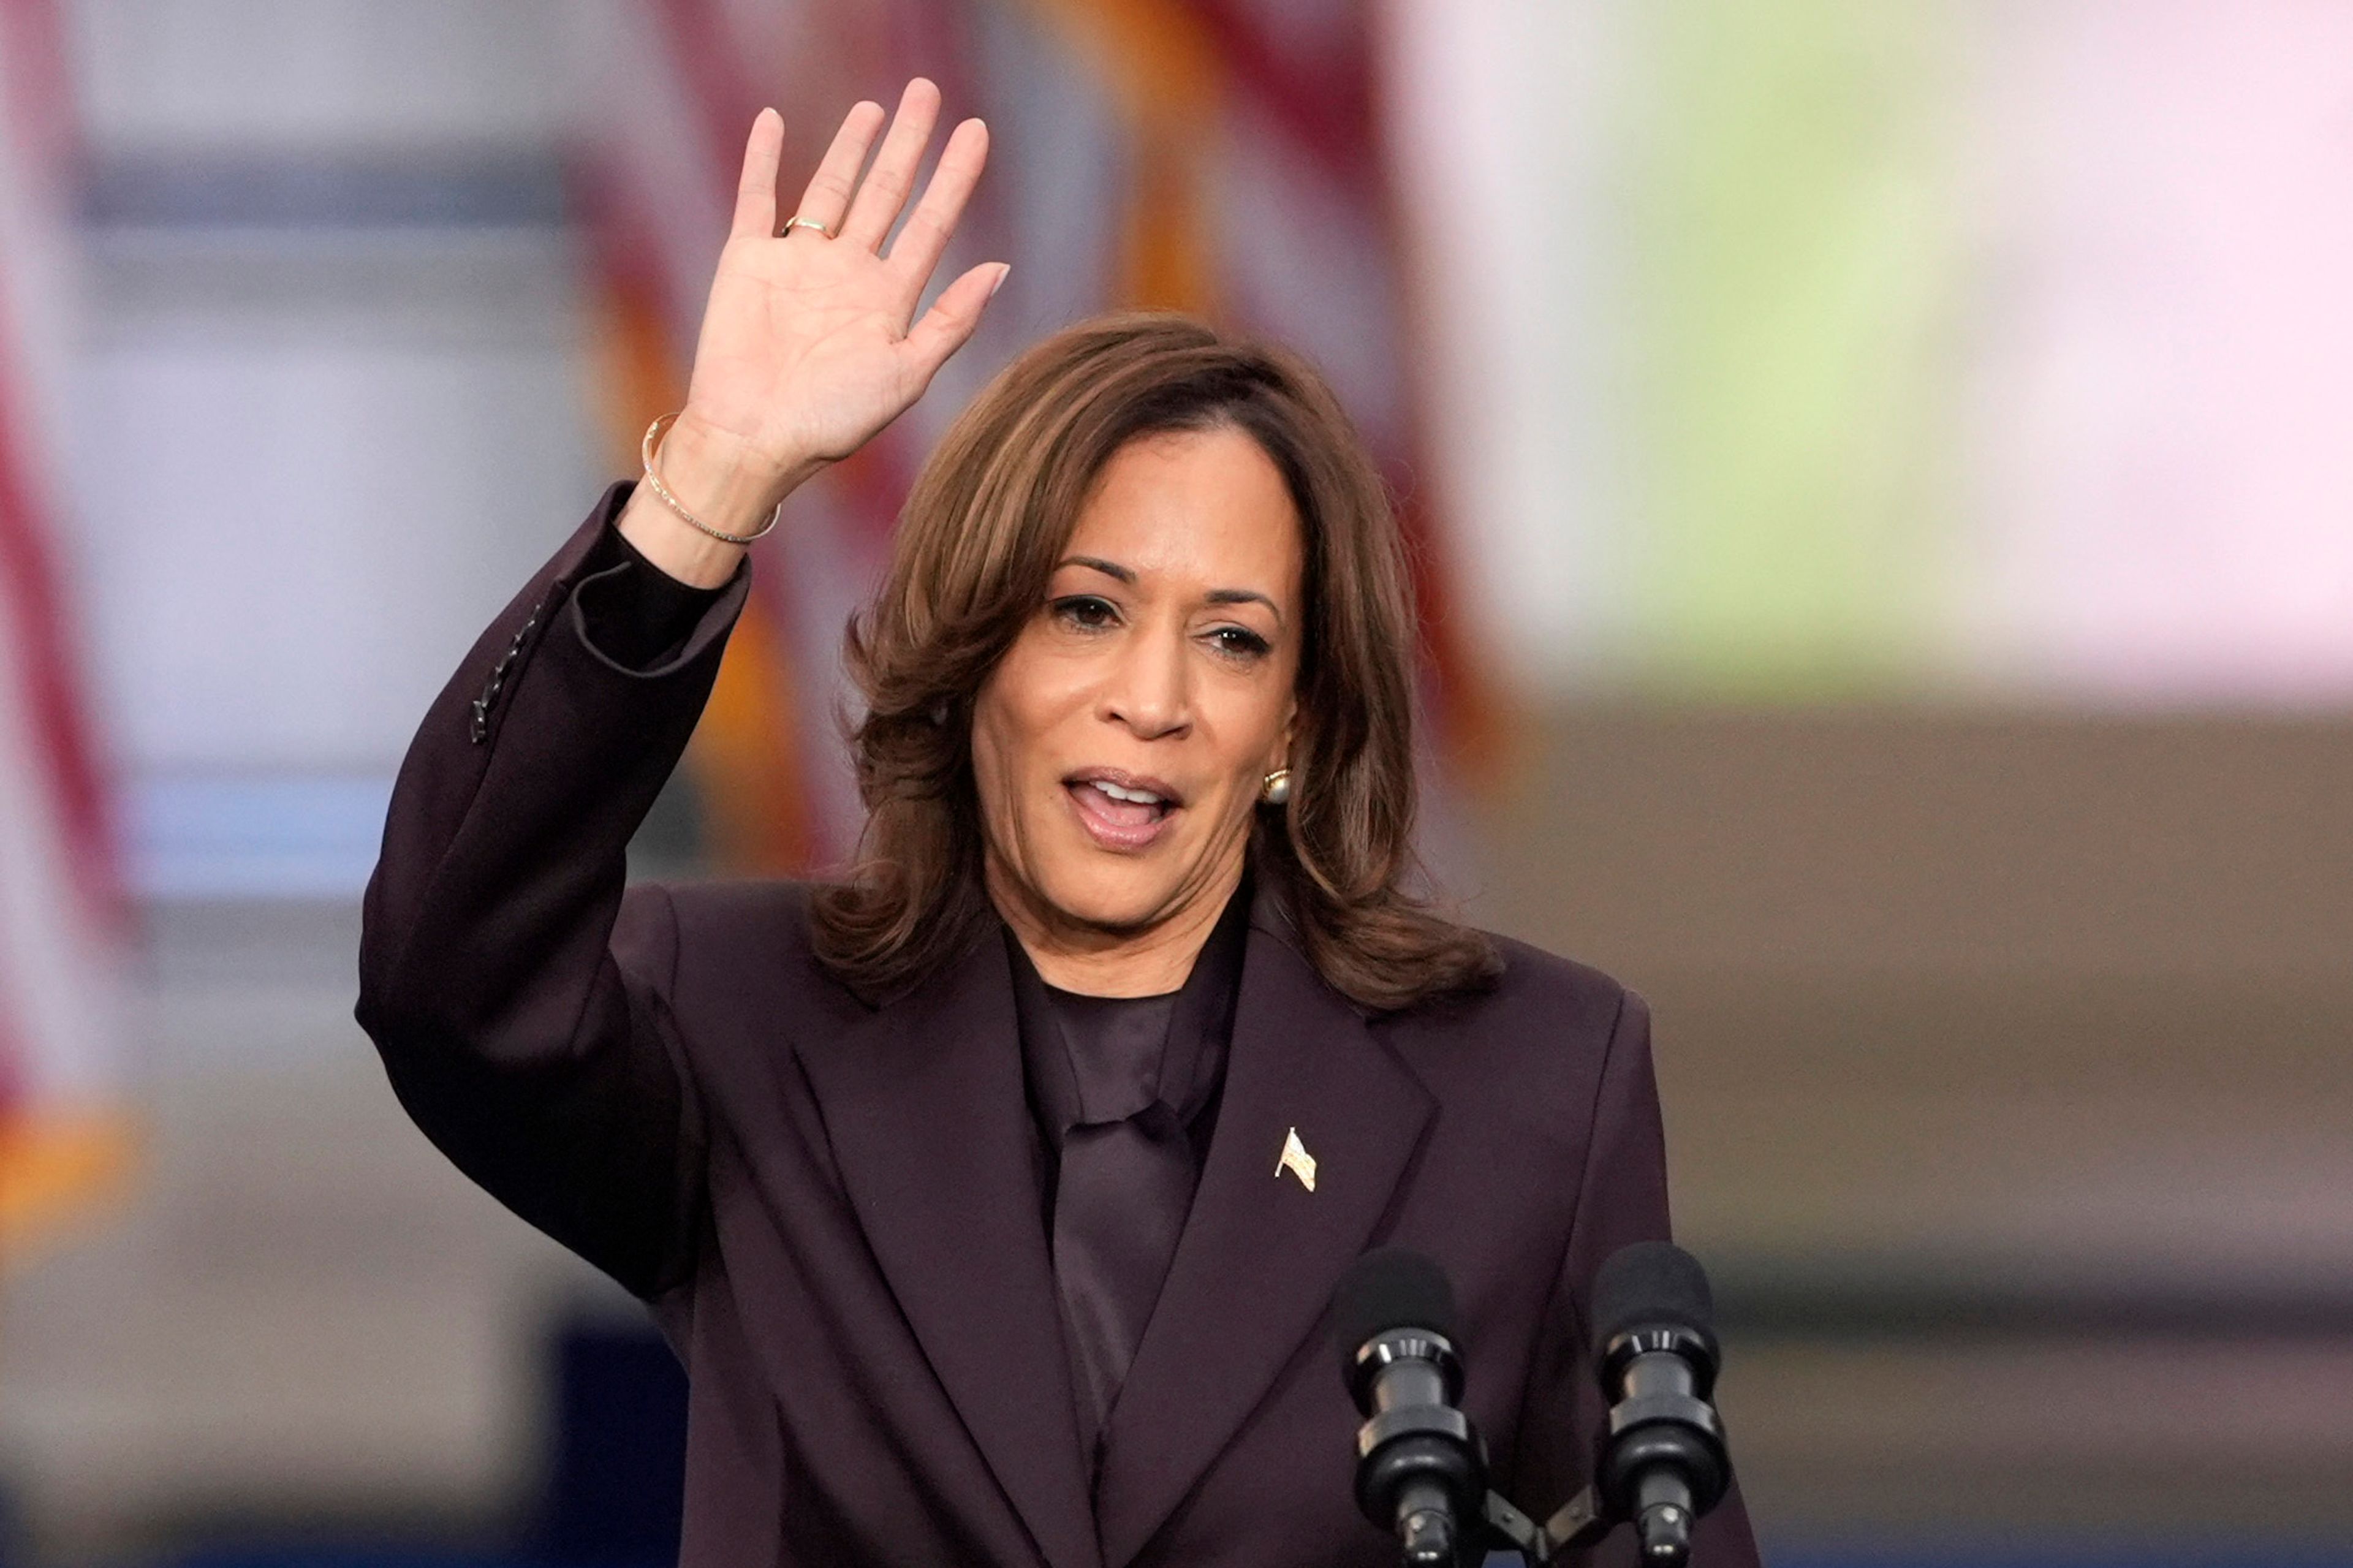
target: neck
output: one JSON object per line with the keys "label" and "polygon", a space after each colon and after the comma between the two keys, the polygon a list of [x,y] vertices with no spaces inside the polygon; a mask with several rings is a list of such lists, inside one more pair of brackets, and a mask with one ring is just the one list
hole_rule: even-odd
{"label": "neck", "polygon": [[1082,994],[1112,997],[1158,995],[1180,989],[1241,879],[1243,863],[1239,859],[1211,885],[1148,927],[1109,929],[1077,921],[1042,903],[1032,889],[1013,888],[992,862],[987,879],[993,901],[1048,985]]}

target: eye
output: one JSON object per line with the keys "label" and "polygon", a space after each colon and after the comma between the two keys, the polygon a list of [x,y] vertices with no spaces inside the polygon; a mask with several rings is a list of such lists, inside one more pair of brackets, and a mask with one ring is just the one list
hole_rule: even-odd
{"label": "eye", "polygon": [[1212,629],[1208,635],[1219,652],[1240,659],[1253,660],[1262,658],[1271,652],[1271,645],[1266,638],[1248,627],[1237,625],[1226,625]]}
{"label": "eye", "polygon": [[1050,602],[1049,610],[1058,623],[1082,630],[1105,629],[1116,624],[1118,616],[1117,607],[1100,596],[1089,595],[1062,596]]}

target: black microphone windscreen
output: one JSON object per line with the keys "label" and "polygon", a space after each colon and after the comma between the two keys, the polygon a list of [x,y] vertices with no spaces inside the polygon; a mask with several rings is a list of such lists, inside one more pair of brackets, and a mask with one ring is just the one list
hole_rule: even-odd
{"label": "black microphone windscreen", "polygon": [[1432,1329],[1451,1341],[1455,1337],[1453,1297],[1450,1280],[1440,1266],[1421,1254],[1398,1247],[1368,1251],[1357,1259],[1335,1288],[1332,1302],[1335,1342],[1345,1364],[1364,1344],[1383,1332],[1400,1328]]}
{"label": "black microphone windscreen", "polygon": [[1591,1300],[1597,1354],[1620,1334],[1640,1327],[1685,1327],[1712,1338],[1712,1296],[1704,1268],[1689,1253],[1667,1241],[1647,1241],[1631,1244],[1612,1254],[1597,1272]]}

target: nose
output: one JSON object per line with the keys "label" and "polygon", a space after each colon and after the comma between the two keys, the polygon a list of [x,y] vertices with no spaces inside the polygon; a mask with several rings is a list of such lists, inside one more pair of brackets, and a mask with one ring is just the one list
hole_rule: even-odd
{"label": "nose", "polygon": [[1103,717],[1125,726],[1139,738],[1149,740],[1182,732],[1190,726],[1190,673],[1183,629],[1156,627],[1123,639],[1103,692]]}

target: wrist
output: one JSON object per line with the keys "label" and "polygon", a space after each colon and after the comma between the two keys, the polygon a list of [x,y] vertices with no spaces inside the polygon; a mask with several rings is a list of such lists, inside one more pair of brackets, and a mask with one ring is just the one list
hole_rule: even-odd
{"label": "wrist", "polygon": [[642,481],[617,521],[618,531],[641,555],[669,576],[694,587],[721,587],[733,578],[745,552],[744,544],[715,537],[711,531],[747,536],[765,532],[776,504],[821,464],[779,465],[753,458],[743,439],[693,416],[690,411],[670,424],[652,450],[652,469],[677,506],[664,502],[652,482]]}
{"label": "wrist", "polygon": [[823,466],[761,453],[745,438],[704,418],[690,404],[661,436],[656,454],[656,468],[664,484],[696,518],[723,531],[736,534],[757,533],[779,501]]}

